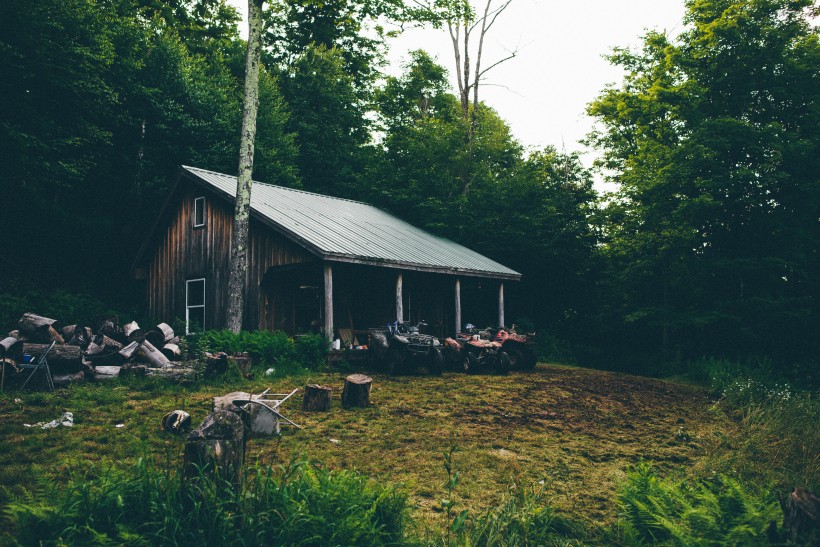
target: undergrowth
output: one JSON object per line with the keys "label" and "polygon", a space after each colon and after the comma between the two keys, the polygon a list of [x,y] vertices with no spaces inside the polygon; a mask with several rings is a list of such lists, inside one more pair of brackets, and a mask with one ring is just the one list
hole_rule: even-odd
{"label": "undergrowth", "polygon": [[1,539],[13,545],[61,544],[196,545],[384,545],[402,543],[408,523],[406,494],[391,486],[383,486],[353,471],[332,471],[297,457],[287,465],[274,468],[251,468],[240,487],[234,487],[216,477],[201,475],[197,481],[183,481],[179,475],[160,468],[141,458],[134,469],[121,471],[111,468],[99,470],[87,469],[71,478],[66,487],[57,488],[44,481],[38,492],[16,497],[4,509],[5,528],[11,531]]}
{"label": "undergrowth", "polygon": [[229,354],[248,352],[252,358],[255,365],[267,370],[273,369],[272,374],[282,375],[295,373],[300,369],[318,370],[324,365],[328,346],[326,338],[319,334],[298,335],[294,339],[281,331],[241,331],[237,334],[227,329],[206,331],[191,337],[194,353],[209,352],[225,352]]}
{"label": "undergrowth", "polygon": [[779,541],[777,523],[783,518],[780,506],[770,489],[745,486],[737,480],[725,475],[717,475],[696,481],[660,479],[649,464],[643,463],[630,470],[618,496],[620,515],[617,533],[620,543],[627,545],[645,544],[682,546],[697,545],[766,545]]}

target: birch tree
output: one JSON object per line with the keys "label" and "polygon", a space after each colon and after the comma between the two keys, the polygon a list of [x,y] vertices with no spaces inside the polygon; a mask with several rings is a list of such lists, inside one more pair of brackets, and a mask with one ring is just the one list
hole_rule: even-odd
{"label": "birch tree", "polygon": [[256,132],[256,121],[259,102],[259,79],[262,33],[262,0],[248,0],[248,10],[249,32],[246,57],[243,109],[234,220],[232,236],[228,296],[227,328],[236,334],[241,330],[246,288],[248,231],[249,223],[254,151],[254,143]]}

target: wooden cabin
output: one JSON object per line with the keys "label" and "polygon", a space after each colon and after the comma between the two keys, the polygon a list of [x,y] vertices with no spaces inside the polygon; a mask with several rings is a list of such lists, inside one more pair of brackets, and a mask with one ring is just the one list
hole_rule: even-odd
{"label": "wooden cabin", "polygon": [[[520,274],[466,247],[421,230],[380,209],[364,203],[255,182],[251,194],[247,283],[243,328],[281,330],[291,334],[321,330],[332,337],[336,329],[364,329],[401,319],[414,323],[424,319],[439,336],[451,334],[466,321],[480,326],[504,325],[504,282],[520,280]],[[152,230],[139,251],[132,270],[136,278],[144,281],[149,314],[164,321],[184,318],[188,325],[208,329],[222,328],[226,325],[228,275],[237,177],[184,166]]]}

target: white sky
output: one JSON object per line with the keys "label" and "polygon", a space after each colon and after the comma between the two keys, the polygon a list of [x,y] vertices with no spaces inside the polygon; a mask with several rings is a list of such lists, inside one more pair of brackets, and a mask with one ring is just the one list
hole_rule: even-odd
{"label": "white sky", "polygon": [[[683,0],[514,0],[510,7],[500,16],[485,40],[483,67],[506,55],[505,50],[518,49],[517,57],[499,66],[487,75],[484,87],[480,88],[480,99],[494,108],[510,125],[516,138],[524,145],[538,148],[549,145],[569,151],[583,151],[583,146],[577,142],[592,129],[592,120],[585,115],[585,108],[607,84],[621,81],[621,72],[601,57],[615,46],[636,46],[647,29],[665,31],[674,36],[682,32]],[[399,74],[409,51],[421,48],[432,54],[454,76],[452,44],[446,29],[411,29],[392,41],[388,58],[391,74]],[[244,13],[247,9],[247,0],[229,0]],[[484,0],[473,0],[474,4],[484,6]],[[585,163],[591,163],[591,154],[585,157]],[[245,23],[242,35],[248,35]],[[486,86],[496,83],[504,87]]]}

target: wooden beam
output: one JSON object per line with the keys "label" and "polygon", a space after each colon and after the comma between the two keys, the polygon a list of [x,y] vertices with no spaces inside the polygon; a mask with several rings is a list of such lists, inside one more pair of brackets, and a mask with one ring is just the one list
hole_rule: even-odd
{"label": "wooden beam", "polygon": [[456,277],[455,284],[455,333],[458,333],[461,329],[461,288],[460,279]]}
{"label": "wooden beam", "polygon": [[402,272],[398,272],[396,280],[396,317],[399,322],[403,321],[403,276]]}
{"label": "wooden beam", "polygon": [[499,296],[498,307],[499,305],[498,314],[498,326],[501,327],[505,326],[505,317],[504,294],[504,283],[500,281],[499,288]]}
{"label": "wooden beam", "polygon": [[333,293],[332,272],[332,268],[330,264],[326,263],[324,266],[324,331],[327,338],[332,342],[334,334],[333,319]]}

